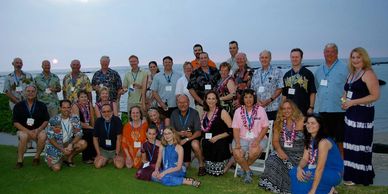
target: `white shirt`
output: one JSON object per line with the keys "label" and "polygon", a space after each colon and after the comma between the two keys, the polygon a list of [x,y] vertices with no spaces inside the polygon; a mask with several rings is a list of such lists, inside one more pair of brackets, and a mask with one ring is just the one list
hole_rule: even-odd
{"label": "white shirt", "polygon": [[190,103],[190,107],[195,109],[195,103],[194,99],[187,88],[188,81],[185,76],[184,74],[183,76],[178,79],[176,85],[175,95],[182,94],[184,94],[188,96]]}

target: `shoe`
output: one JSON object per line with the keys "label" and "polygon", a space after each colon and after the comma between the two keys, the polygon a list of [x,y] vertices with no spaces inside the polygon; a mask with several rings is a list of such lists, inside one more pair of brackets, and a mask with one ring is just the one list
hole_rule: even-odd
{"label": "shoe", "polygon": [[92,160],[87,160],[83,161],[85,164],[93,164],[95,162]]}
{"label": "shoe", "polygon": [[75,164],[73,162],[67,161],[66,160],[62,162],[64,163],[64,164],[69,167],[75,167]]}
{"label": "shoe", "polygon": [[352,186],[356,185],[354,182],[350,181],[344,181],[344,185],[348,186]]}
{"label": "shoe", "polygon": [[23,167],[23,162],[17,162],[14,168],[17,169],[19,169]]}
{"label": "shoe", "polygon": [[34,158],[32,162],[33,167],[34,166],[38,166],[40,163],[40,159],[38,158]]}
{"label": "shoe", "polygon": [[206,175],[206,171],[205,167],[199,167],[198,174],[198,176],[205,176]]}
{"label": "shoe", "polygon": [[198,188],[200,187],[201,183],[200,181],[193,179],[192,182],[192,186]]}
{"label": "shoe", "polygon": [[243,180],[245,184],[251,184],[253,180],[251,175],[251,171],[250,171],[246,173],[244,179]]}
{"label": "shoe", "polygon": [[245,171],[243,171],[240,167],[237,171],[237,176],[240,177],[244,177],[245,175]]}

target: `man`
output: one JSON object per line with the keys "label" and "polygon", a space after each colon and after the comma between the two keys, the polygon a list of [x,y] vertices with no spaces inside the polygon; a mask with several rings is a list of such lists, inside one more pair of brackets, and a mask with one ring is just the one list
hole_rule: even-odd
{"label": "man", "polygon": [[40,161],[40,155],[43,149],[46,138],[45,128],[47,125],[49,117],[45,104],[37,100],[36,101],[37,90],[34,85],[30,85],[25,87],[25,94],[26,100],[21,101],[16,104],[13,110],[13,121],[14,127],[18,130],[17,135],[19,139],[18,150],[18,156],[17,163],[15,167],[17,169],[23,167],[23,156],[25,152],[27,144],[30,140],[37,141],[37,148],[35,156],[33,160],[33,165],[39,165]]}
{"label": "man", "polygon": [[131,67],[131,71],[127,72],[125,75],[123,82],[123,93],[124,93],[128,91],[127,110],[128,114],[130,109],[130,108],[136,105],[141,107],[141,102],[146,99],[141,98],[143,90],[147,89],[146,85],[147,79],[147,73],[146,71],[142,71],[139,67],[139,61],[137,56],[133,55],[132,54],[129,58],[129,62]]}
{"label": "man", "polygon": [[173,64],[173,60],[170,56],[163,57],[164,72],[160,72],[155,75],[153,80],[151,86],[152,93],[154,98],[157,102],[159,106],[159,112],[166,116],[169,119],[172,111],[176,109],[176,98],[175,96],[176,84],[181,75],[177,72],[174,72],[172,68]]}
{"label": "man", "polygon": [[270,61],[271,63],[271,52],[267,50],[263,50],[260,54],[259,60],[262,66],[257,70],[254,73],[252,78],[251,87],[256,92],[258,105],[262,106],[265,110],[267,114],[268,120],[276,120],[276,116],[279,105],[281,100],[279,97],[282,91],[283,85],[283,81],[282,79],[283,75],[280,69],[271,66]]}
{"label": "man", "polygon": [[[200,63],[200,55],[203,51],[203,47],[199,44],[195,44],[193,47],[193,51],[196,58],[195,59],[191,61],[191,63],[193,67],[193,69],[196,69],[200,67],[201,66]],[[217,68],[216,64],[211,60],[210,59],[207,61],[208,65],[208,66],[212,67]]]}
{"label": "man", "polygon": [[283,77],[284,86],[282,90],[282,96],[283,94],[282,100],[289,99],[295,102],[295,103],[304,115],[313,113],[315,100],[316,89],[315,85],[314,76],[311,71],[306,68],[302,66],[303,51],[299,48],[295,48],[291,50],[290,56],[292,65],[292,69],[285,73]]}
{"label": "man", "polygon": [[70,68],[71,66],[72,71],[65,75],[64,79],[63,80],[63,98],[69,100],[73,103],[77,101],[78,99],[77,95],[79,91],[83,90],[87,91],[88,95],[89,101],[92,101],[92,97],[91,93],[92,89],[90,82],[90,80],[87,75],[80,71],[81,65],[80,61],[76,59],[71,61]]}
{"label": "man", "polygon": [[171,116],[171,124],[179,134],[181,138],[181,144],[184,150],[184,161],[187,167],[191,166],[190,165],[191,159],[191,151],[192,149],[199,162],[199,167],[198,176],[205,176],[205,169],[204,165],[202,152],[200,148],[199,139],[200,141],[201,133],[200,118],[198,112],[194,109],[189,107],[189,98],[184,94],[178,96],[177,101],[178,105],[178,109],[174,110]]}
{"label": "man", "polygon": [[46,104],[50,118],[58,114],[59,105],[59,101],[57,93],[61,91],[60,79],[59,78],[56,74],[50,72],[51,68],[51,66],[50,61],[46,60],[45,60],[43,61],[42,62],[42,67],[43,71],[34,78],[35,85],[37,86],[38,100]]}
{"label": "man", "polygon": [[25,90],[26,86],[32,84],[33,82],[33,78],[31,74],[23,71],[22,72],[23,62],[21,58],[14,58],[12,64],[14,67],[14,71],[6,76],[4,84],[4,89],[3,91],[9,99],[9,104],[10,110],[13,110],[15,104],[25,99],[23,91]]}
{"label": "man", "polygon": [[343,154],[344,126],[345,126],[344,119],[345,114],[341,107],[341,101],[339,100],[343,94],[343,85],[345,85],[346,79],[349,72],[346,64],[338,59],[338,49],[337,45],[333,43],[330,43],[325,46],[323,54],[325,59],[325,63],[321,65],[316,69],[315,74],[315,82],[317,89],[317,96],[315,104],[315,112],[319,112],[323,118],[325,125],[327,131],[330,136],[336,141],[341,152]]}
{"label": "man", "polygon": [[124,167],[124,160],[120,153],[121,153],[121,144],[122,124],[120,118],[113,115],[113,110],[109,104],[104,104],[101,109],[102,109],[102,117],[98,118],[95,123],[95,128],[93,140],[94,147],[97,153],[94,163],[96,168],[100,168],[106,165],[108,161],[113,159],[114,166],[120,169]]}
{"label": "man", "polygon": [[47,128],[47,135],[48,139],[45,148],[45,159],[49,167],[55,172],[60,171],[62,166],[62,162],[70,167],[75,167],[75,164],[73,162],[73,158],[79,153],[86,149],[87,145],[86,141],[81,139],[82,135],[82,132],[80,120],[78,116],[71,116],[71,101],[67,100],[60,100],[60,110],[61,114],[56,115],[50,119],[49,124]]}
{"label": "man", "polygon": [[221,77],[219,71],[214,67],[209,67],[208,64],[209,58],[207,53],[203,51],[200,55],[200,59],[201,67],[197,69],[191,74],[189,82],[187,86],[187,88],[195,100],[196,106],[196,108],[200,115],[201,116],[203,112],[202,105],[203,107],[204,96],[207,91],[212,90],[216,87],[218,82]]}
{"label": "man", "polygon": [[95,89],[96,93],[96,102],[100,101],[99,96],[100,88],[104,86],[108,87],[109,89],[109,99],[112,101],[118,102],[119,95],[122,88],[122,83],[121,78],[118,72],[110,68],[109,69],[110,60],[109,56],[102,56],[100,60],[101,69],[95,72],[92,79],[92,86],[94,91]]}
{"label": "man", "polygon": [[234,75],[233,74],[237,69],[238,68],[237,65],[235,57],[238,52],[239,49],[237,41],[230,41],[229,44],[229,52],[231,56],[227,61],[231,66],[230,75]]}

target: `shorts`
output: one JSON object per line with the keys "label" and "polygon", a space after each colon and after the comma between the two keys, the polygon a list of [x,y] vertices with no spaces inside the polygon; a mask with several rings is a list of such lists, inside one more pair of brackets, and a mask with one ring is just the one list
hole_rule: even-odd
{"label": "shorts", "polygon": [[[250,140],[240,138],[240,142],[241,148],[244,152],[246,152],[250,149],[249,148],[253,142],[254,139],[250,139]],[[268,138],[264,137],[266,138],[263,138],[260,142],[260,144],[259,144],[262,149],[263,152],[266,148],[268,144]],[[234,140],[232,143],[232,147],[234,150],[236,146],[236,142]]]}
{"label": "shorts", "polygon": [[101,156],[102,156],[107,159],[109,160],[110,159],[114,159],[116,152],[116,150],[106,150],[100,147],[100,152]]}
{"label": "shorts", "polygon": [[344,120],[345,114],[344,112],[321,112],[319,113],[322,117],[325,128],[324,131],[325,129],[326,134],[333,138],[337,143],[339,142],[343,142],[344,140],[344,132],[345,124]]}

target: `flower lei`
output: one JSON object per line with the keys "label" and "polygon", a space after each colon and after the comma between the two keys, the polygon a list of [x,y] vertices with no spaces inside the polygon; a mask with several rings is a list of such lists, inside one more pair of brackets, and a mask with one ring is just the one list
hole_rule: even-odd
{"label": "flower lei", "polygon": [[310,148],[309,155],[309,159],[308,163],[312,165],[315,163],[318,152],[318,149],[313,150],[315,149],[313,149],[314,145],[314,141],[316,140],[312,139],[309,147]]}
{"label": "flower lei", "polygon": [[292,122],[292,130],[291,134],[290,139],[287,139],[287,134],[286,136],[287,130],[288,132],[286,125],[287,125],[287,121],[288,120],[284,119],[283,124],[283,129],[282,127],[283,134],[283,138],[285,142],[289,142],[291,143],[295,140],[296,134],[295,127],[296,129],[296,123],[294,122]]}
{"label": "flower lei", "polygon": [[248,123],[248,118],[247,120],[248,113],[245,107],[245,105],[243,105],[242,107],[241,105],[240,114],[243,122],[243,126],[247,128],[250,132],[252,128],[253,128],[255,119],[254,119],[256,116],[258,108],[259,107],[255,105],[253,106],[251,118],[253,118],[251,123]]}
{"label": "flower lei", "polygon": [[90,119],[89,114],[90,116],[89,109],[90,111],[89,106],[89,101],[88,104],[84,105],[80,103],[78,103],[80,111],[82,114],[84,118],[85,122],[85,123],[89,123],[90,121]]}
{"label": "flower lei", "polygon": [[207,124],[206,128],[203,127],[203,122],[206,117],[207,119],[207,114],[208,114],[207,112],[204,114],[202,119],[201,120],[201,130],[205,132],[208,132],[210,129],[212,125],[215,118],[217,117],[218,107],[216,107],[215,111],[214,111],[212,116],[208,123]]}

